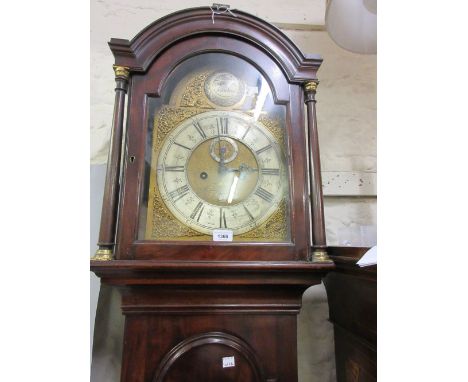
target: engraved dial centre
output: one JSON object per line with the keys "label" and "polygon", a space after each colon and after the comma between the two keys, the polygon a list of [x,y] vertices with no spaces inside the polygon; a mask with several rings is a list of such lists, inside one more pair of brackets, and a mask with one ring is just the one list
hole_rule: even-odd
{"label": "engraved dial centre", "polygon": [[[236,142],[230,138],[222,137],[220,141],[218,138],[208,139],[199,145],[192,153],[188,160],[187,167],[187,176],[189,184],[197,196],[201,199],[208,202],[213,205],[222,206],[234,205],[246,199],[253,193],[258,182],[259,176],[258,165],[255,157],[251,150],[241,142]],[[219,150],[223,151],[225,147],[226,160],[222,161],[219,154]],[[202,176],[199,174],[207,174]]]}

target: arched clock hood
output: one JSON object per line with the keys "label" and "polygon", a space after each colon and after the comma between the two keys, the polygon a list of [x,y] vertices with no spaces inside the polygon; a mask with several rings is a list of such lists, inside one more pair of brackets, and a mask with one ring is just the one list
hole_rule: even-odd
{"label": "arched clock hood", "polygon": [[317,79],[316,73],[322,61],[321,55],[304,55],[298,48],[286,35],[273,25],[251,14],[238,10],[232,10],[236,18],[228,13],[215,16],[213,24],[212,17],[212,11],[210,7],[200,7],[187,9],[173,13],[155,21],[137,34],[132,40],[119,39],[111,38],[109,45],[115,57],[115,65],[128,67],[133,72],[145,72],[151,64],[163,51],[179,41],[193,38],[200,35],[227,35],[254,45],[262,50],[272,58],[282,69],[290,83],[301,83],[307,80]]}

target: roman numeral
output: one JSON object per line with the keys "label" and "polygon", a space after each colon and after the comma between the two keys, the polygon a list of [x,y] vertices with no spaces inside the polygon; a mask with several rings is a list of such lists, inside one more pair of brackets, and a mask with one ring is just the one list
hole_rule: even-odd
{"label": "roman numeral", "polygon": [[165,166],[164,169],[166,171],[180,172],[184,172],[184,166]]}
{"label": "roman numeral", "polygon": [[228,135],[228,131],[229,119],[226,117],[219,117],[217,120],[218,135]]}
{"label": "roman numeral", "polygon": [[225,212],[221,207],[220,210],[220,220],[219,224],[220,228],[227,228]]}
{"label": "roman numeral", "polygon": [[261,171],[262,174],[267,175],[279,175],[279,169],[273,168],[262,168]]}
{"label": "roman numeral", "polygon": [[261,187],[260,187],[255,191],[255,195],[259,196],[261,198],[270,203],[273,201],[274,195],[269,192]]}
{"label": "roman numeral", "polygon": [[203,202],[199,202],[195,208],[190,216],[191,219],[195,219],[195,218],[198,214],[197,221],[198,222],[204,209],[204,205]]}
{"label": "roman numeral", "polygon": [[192,150],[188,147],[176,142],[174,142],[174,144],[179,146],[187,150],[191,151]]}
{"label": "roman numeral", "polygon": [[249,211],[245,205],[243,205],[244,209],[249,217],[250,220],[253,221],[254,221],[254,218],[250,211]]}
{"label": "roman numeral", "polygon": [[193,124],[198,133],[200,134],[203,139],[207,138],[206,137],[206,135],[203,130],[199,123],[196,121],[194,121]]}
{"label": "roman numeral", "polygon": [[189,185],[185,185],[180,187],[179,188],[168,193],[168,196],[175,202],[177,201],[186,195],[190,190],[188,186]]}
{"label": "roman numeral", "polygon": [[271,147],[272,149],[272,145],[270,144],[256,151],[257,154],[259,154],[265,151],[270,149]]}

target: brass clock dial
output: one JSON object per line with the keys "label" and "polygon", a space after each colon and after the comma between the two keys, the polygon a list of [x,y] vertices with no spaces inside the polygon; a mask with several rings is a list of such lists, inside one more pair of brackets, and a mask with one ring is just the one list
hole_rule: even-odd
{"label": "brass clock dial", "polygon": [[267,220],[277,209],[283,197],[284,188],[287,181],[280,148],[277,141],[265,126],[248,115],[233,111],[208,111],[184,120],[167,135],[159,153],[157,164],[157,188],[168,210],[181,222],[199,233],[211,234],[214,229],[223,228],[232,230],[235,235],[241,234],[257,227]]}

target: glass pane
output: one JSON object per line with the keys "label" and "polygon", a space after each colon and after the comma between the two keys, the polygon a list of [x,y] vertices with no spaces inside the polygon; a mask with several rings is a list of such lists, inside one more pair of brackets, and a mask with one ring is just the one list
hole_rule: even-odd
{"label": "glass pane", "polygon": [[146,168],[143,195],[143,207],[140,213],[139,239],[172,241],[179,240],[212,241],[214,229],[232,230],[234,241],[251,242],[290,242],[289,211],[289,183],[288,166],[285,155],[285,106],[274,104],[270,87],[261,73],[250,64],[237,57],[226,54],[208,53],[196,56],[180,64],[171,74],[165,85],[160,98],[150,98],[148,104],[148,138],[146,152]]}

